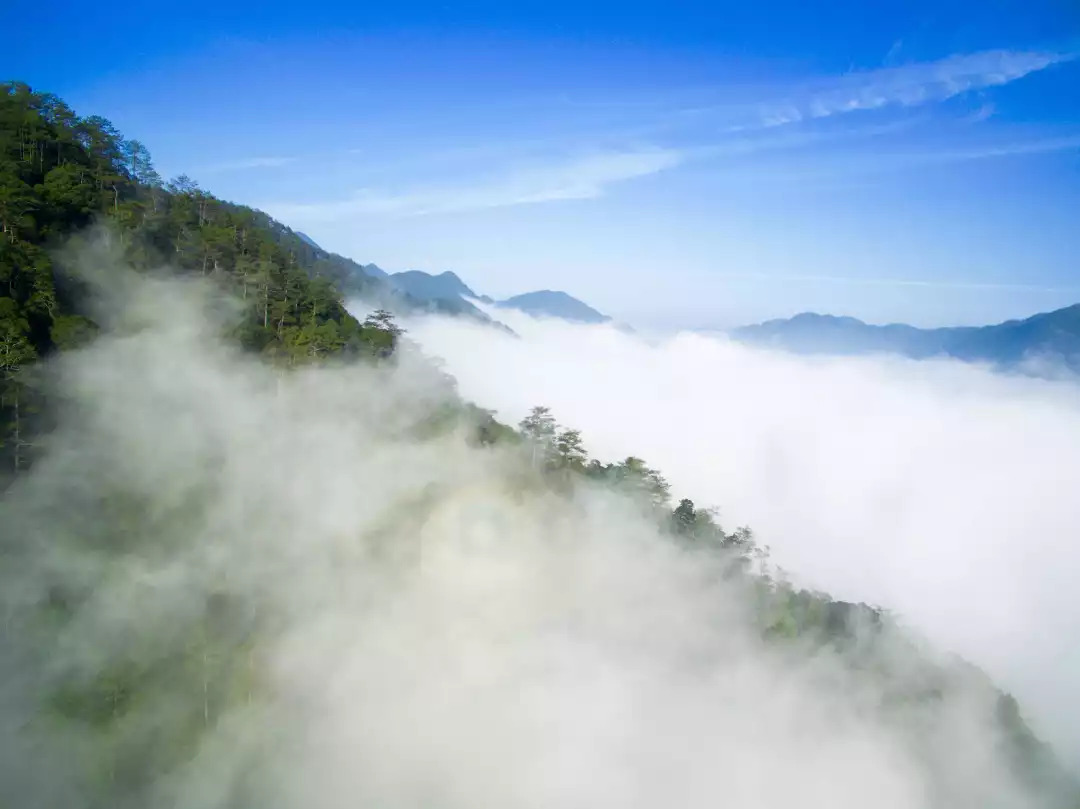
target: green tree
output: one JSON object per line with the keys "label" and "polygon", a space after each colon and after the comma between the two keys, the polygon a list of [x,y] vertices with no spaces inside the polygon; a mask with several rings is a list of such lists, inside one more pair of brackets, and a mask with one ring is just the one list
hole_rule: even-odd
{"label": "green tree", "polygon": [[0,414],[3,418],[4,426],[2,445],[10,459],[10,469],[14,474],[22,471],[26,463],[25,452],[30,443],[27,439],[25,424],[26,416],[25,410],[26,389],[21,374],[25,366],[36,358],[36,353],[25,336],[28,324],[14,313],[14,306],[10,298],[0,298]]}
{"label": "green tree", "polygon": [[613,477],[617,483],[631,492],[644,497],[647,502],[657,507],[664,507],[669,499],[669,484],[658,471],[647,466],[643,460],[634,456],[629,456],[624,461],[613,468]]}
{"label": "green tree", "polygon": [[397,348],[401,338],[405,332],[395,321],[394,316],[388,311],[381,308],[368,315],[363,324],[365,342],[370,346],[374,355],[379,358],[386,358],[392,355]]}
{"label": "green tree", "polygon": [[694,504],[692,500],[683,498],[672,512],[672,523],[674,531],[678,534],[686,536],[693,535],[697,526],[697,512]]}
{"label": "green tree", "polygon": [[83,167],[74,164],[56,165],[45,175],[43,185],[43,195],[45,204],[52,214],[54,229],[60,231],[88,222],[96,207],[95,195]]}
{"label": "green tree", "polygon": [[379,329],[387,332],[396,337],[403,335],[405,331],[396,323],[392,313],[384,309],[378,309],[373,312],[365,319],[364,324],[366,327]]}
{"label": "green tree", "polygon": [[549,408],[545,406],[534,406],[530,412],[519,424],[519,429],[531,446],[531,456],[533,466],[538,468],[546,464],[554,452],[554,443],[557,427],[556,421]]}
{"label": "green tree", "polygon": [[557,433],[554,443],[555,455],[555,462],[559,467],[575,471],[580,471],[584,470],[588,457],[584,447],[580,431],[571,429],[563,429]]}
{"label": "green tree", "polygon": [[0,235],[5,236],[11,242],[16,241],[20,236],[33,230],[34,220],[31,214],[37,206],[36,198],[30,186],[19,177],[11,165],[0,165]]}

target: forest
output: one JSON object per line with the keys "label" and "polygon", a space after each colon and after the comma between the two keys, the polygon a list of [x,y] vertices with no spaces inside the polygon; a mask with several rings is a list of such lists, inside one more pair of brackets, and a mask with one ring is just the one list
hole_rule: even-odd
{"label": "forest", "polygon": [[[0,86],[0,487],[0,578],[6,615],[0,645],[9,661],[26,660],[39,683],[20,721],[2,732],[34,737],[30,749],[42,751],[58,736],[76,737],[72,778],[80,806],[168,805],[158,791],[164,776],[177,771],[226,723],[236,707],[257,703],[264,680],[258,669],[260,645],[276,631],[274,607],[216,580],[187,612],[159,614],[154,632],[67,670],[49,664],[62,643],[72,643],[100,581],[112,580],[135,558],[153,558],[187,539],[218,501],[211,489],[224,473],[208,462],[205,480],[195,476],[173,500],[147,489],[102,483],[85,502],[72,499],[71,516],[51,514],[34,475],[58,474],[51,436],[64,433],[71,408],[47,368],[75,363],[107,333],[92,285],[79,266],[79,238],[103,239],[118,262],[149,278],[197,279],[237,305],[219,337],[254,365],[285,379],[304,379],[312,397],[318,396],[319,370],[357,364],[378,381],[417,351],[391,311],[378,307],[361,322],[345,308],[345,296],[362,296],[367,282],[352,262],[319,250],[262,212],[216,198],[188,177],[161,179],[144,144],[125,138],[104,117],[80,117],[59,98],[14,81]],[[411,405],[419,416],[406,429],[409,439],[431,443],[461,439],[472,451],[514,458],[516,495],[573,503],[585,492],[599,491],[631,507],[672,546],[752,604],[754,632],[767,647],[795,656],[833,650],[854,671],[879,683],[884,715],[915,707],[932,715],[957,692],[988,694],[1007,767],[1050,806],[1080,807],[1075,783],[1024,722],[1018,704],[967,663],[931,653],[879,606],[849,603],[792,584],[746,527],[725,531],[717,511],[673,496],[663,474],[635,456],[612,462],[590,457],[581,432],[559,424],[547,407],[537,406],[514,428],[500,423],[487,411],[456,396],[450,379],[444,397]],[[79,562],[57,566],[38,590],[13,594],[29,560],[39,559],[44,543],[51,556]],[[436,497],[427,489],[386,532],[405,543]],[[0,784],[0,808],[35,805]],[[258,792],[235,787],[244,797],[222,799],[220,805],[256,805]],[[907,649],[903,665],[887,662],[878,649]]]}
{"label": "forest", "polygon": [[[66,237],[103,221],[118,240],[126,263],[145,272],[167,265],[172,271],[207,278],[242,301],[246,312],[231,336],[241,345],[278,363],[295,364],[333,356],[382,355],[393,350],[393,334],[377,317],[362,325],[344,309],[338,284],[348,272],[339,258],[320,252],[263,213],[216,199],[183,175],[164,183],[153,168],[147,147],[135,140],[125,140],[110,122],[95,115],[80,119],[61,99],[12,81],[0,86],[0,278],[0,403],[5,473],[19,472],[30,463],[47,408],[24,370],[38,359],[84,343],[97,331],[85,299],[85,291],[56,250]],[[357,273],[349,273],[350,290],[356,292]]]}

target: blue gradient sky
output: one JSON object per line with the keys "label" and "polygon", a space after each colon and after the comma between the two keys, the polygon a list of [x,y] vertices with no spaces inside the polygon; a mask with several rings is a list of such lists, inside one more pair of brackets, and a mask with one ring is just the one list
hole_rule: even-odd
{"label": "blue gradient sky", "polygon": [[32,14],[7,5],[0,12],[0,74],[58,93],[84,114],[100,113],[149,146],[163,175],[186,173],[220,196],[261,207],[330,249],[390,269],[455,270],[478,291],[501,296],[544,287],[565,289],[613,315],[644,325],[725,326],[809,309],[924,325],[997,321],[1080,301],[1080,8],[1075,2],[916,2],[564,3],[325,3],[109,4],[108,10],[60,1]]}

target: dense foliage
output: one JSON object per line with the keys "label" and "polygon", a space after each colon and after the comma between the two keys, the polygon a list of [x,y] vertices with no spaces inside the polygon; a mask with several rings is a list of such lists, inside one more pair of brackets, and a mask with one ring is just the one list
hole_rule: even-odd
{"label": "dense foliage", "polygon": [[346,259],[323,252],[262,212],[216,199],[185,176],[163,183],[152,165],[147,147],[135,140],[125,140],[109,121],[96,116],[78,117],[62,100],[19,83],[0,84],[0,435],[3,472],[18,472],[30,464],[35,434],[42,429],[43,402],[25,369],[37,359],[84,342],[95,330],[82,286],[55,250],[63,238],[101,221],[119,242],[127,263],[140,271],[167,265],[171,270],[210,278],[243,302],[244,315],[234,334],[243,346],[288,365],[342,355],[388,355],[396,337],[386,326],[385,314],[360,324],[343,307],[343,287],[353,294],[375,284]]}

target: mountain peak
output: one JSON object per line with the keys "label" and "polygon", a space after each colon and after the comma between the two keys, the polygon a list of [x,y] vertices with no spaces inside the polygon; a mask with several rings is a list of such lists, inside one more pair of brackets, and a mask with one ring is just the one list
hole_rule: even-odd
{"label": "mountain peak", "polygon": [[385,279],[389,277],[388,273],[374,263],[370,263],[368,264],[360,265],[360,269],[367,274],[373,277]]}
{"label": "mountain peak", "polygon": [[390,282],[403,291],[423,299],[432,299],[453,300],[461,297],[476,298],[476,294],[453,272],[447,271],[434,275],[419,270],[410,270],[389,275]]}
{"label": "mountain peak", "polygon": [[545,289],[514,296],[497,303],[498,307],[515,309],[534,316],[554,317],[574,322],[587,323],[606,323],[610,318],[563,291]]}

